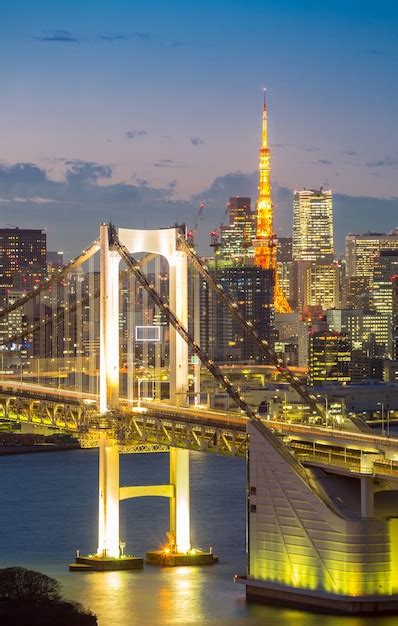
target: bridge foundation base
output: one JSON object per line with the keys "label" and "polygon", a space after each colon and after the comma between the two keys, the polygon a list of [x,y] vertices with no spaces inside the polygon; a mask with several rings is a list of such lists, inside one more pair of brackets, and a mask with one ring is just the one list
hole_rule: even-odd
{"label": "bridge foundation base", "polygon": [[146,562],[149,564],[165,567],[190,566],[196,566],[211,565],[218,562],[218,557],[211,552],[208,552],[197,550],[186,553],[174,553],[163,550],[156,550],[152,551],[146,552]]}
{"label": "bridge foundation base", "polygon": [[128,555],[118,558],[108,557],[110,558],[99,557],[94,555],[92,556],[82,556],[76,557],[76,562],[69,565],[69,570],[72,571],[86,572],[93,571],[109,571],[130,570],[143,569],[144,562],[143,558]]}
{"label": "bridge foundation base", "polygon": [[348,596],[333,594],[329,594],[325,592],[305,589],[297,589],[281,585],[248,579],[244,576],[235,576],[235,582],[246,585],[246,597],[249,602],[255,602],[272,605],[302,609],[308,611],[333,614],[352,615],[397,614],[398,610],[398,595],[387,596],[383,595],[377,596]]}

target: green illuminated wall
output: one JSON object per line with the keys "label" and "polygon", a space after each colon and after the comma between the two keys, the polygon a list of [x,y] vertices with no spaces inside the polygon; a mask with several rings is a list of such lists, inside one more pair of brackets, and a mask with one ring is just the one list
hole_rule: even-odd
{"label": "green illuminated wall", "polygon": [[336,507],[315,482],[311,484],[296,472],[294,467],[269,443],[262,433],[263,426],[249,424],[248,428],[250,439],[249,466],[249,579],[282,584],[291,587],[351,596],[362,596],[378,594],[387,595],[398,593],[398,519],[386,520],[367,520]]}

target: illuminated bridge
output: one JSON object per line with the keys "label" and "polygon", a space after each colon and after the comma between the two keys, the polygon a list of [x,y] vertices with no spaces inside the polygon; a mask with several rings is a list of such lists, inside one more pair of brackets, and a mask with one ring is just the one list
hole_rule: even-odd
{"label": "illuminated bridge", "polygon": [[[236,579],[245,584],[248,597],[266,601],[301,604],[351,613],[394,611],[398,606],[398,439],[373,434],[362,424],[348,421],[340,428],[329,426],[324,407],[274,353],[271,346],[258,334],[255,324],[243,317],[238,306],[212,277],[186,240],[180,227],[149,231],[122,229],[102,223],[99,238],[79,256],[30,292],[7,304],[0,314],[0,319],[10,330],[2,345],[16,347],[28,357],[16,364],[12,352],[3,350],[0,386],[0,419],[75,433],[83,448],[99,447],[99,518],[97,555],[80,559],[81,567],[127,567],[129,560],[120,555],[119,502],[127,498],[153,495],[170,499],[170,530],[162,562],[193,564],[210,561],[192,548],[190,539],[189,450],[245,457],[248,465],[248,573]],[[205,282],[268,362],[292,386],[323,426],[262,419],[222,370],[199,346],[199,298],[200,280]],[[170,455],[170,483],[144,486],[119,486],[119,454],[124,453],[155,453]],[[201,369],[206,369],[219,387],[227,393],[237,408],[230,412],[215,411],[202,402]]]}

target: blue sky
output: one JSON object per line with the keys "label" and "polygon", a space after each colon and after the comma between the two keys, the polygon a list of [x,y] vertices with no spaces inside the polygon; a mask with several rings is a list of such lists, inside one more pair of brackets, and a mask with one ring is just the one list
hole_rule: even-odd
{"label": "blue sky", "polygon": [[[124,226],[166,225],[180,218],[192,223],[199,198],[204,197],[208,205],[202,234],[221,221],[225,203],[230,194],[255,194],[262,86],[268,89],[270,136],[278,231],[287,232],[290,220],[290,192],[294,189],[328,183],[338,197],[336,204],[336,231],[340,241],[343,229],[393,228],[398,205],[397,76],[398,46],[396,40],[398,9],[394,2],[341,1],[325,2],[270,0],[257,1],[147,2],[21,2],[7,3],[0,1],[0,78],[1,82],[0,153],[0,212],[1,220],[46,227],[54,247],[73,248],[81,242],[77,239],[70,245],[69,217],[80,216],[82,245],[96,229],[99,220],[110,215]],[[376,221],[372,208],[372,197],[379,210]]]}

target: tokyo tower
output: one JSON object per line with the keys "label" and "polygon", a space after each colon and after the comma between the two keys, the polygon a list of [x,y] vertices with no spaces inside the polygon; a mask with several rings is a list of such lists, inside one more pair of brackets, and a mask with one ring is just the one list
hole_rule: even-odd
{"label": "tokyo tower", "polygon": [[264,97],[262,117],[262,141],[259,153],[259,174],[258,199],[256,209],[256,230],[255,253],[254,261],[256,266],[269,270],[270,268],[274,273],[274,307],[276,312],[291,312],[292,310],[282,290],[279,282],[277,270],[276,253],[277,240],[273,228],[273,206],[271,198],[270,163],[270,151],[268,147],[267,118],[267,111],[265,93],[264,88]]}

